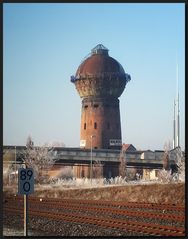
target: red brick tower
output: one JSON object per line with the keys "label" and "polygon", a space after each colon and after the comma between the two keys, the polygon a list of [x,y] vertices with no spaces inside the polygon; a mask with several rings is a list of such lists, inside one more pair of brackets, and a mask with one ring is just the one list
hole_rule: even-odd
{"label": "red brick tower", "polygon": [[119,99],[118,99],[124,90],[127,82],[130,80],[130,76],[126,74],[120,63],[108,55],[108,50],[101,43],[91,50],[90,56],[81,63],[76,72],[75,76],[71,76],[71,81],[74,83],[79,94],[82,99],[81,130],[80,141],[80,147],[91,148],[91,142],[93,148],[100,149],[120,149],[122,144],[121,139],[121,128],[119,104]]}

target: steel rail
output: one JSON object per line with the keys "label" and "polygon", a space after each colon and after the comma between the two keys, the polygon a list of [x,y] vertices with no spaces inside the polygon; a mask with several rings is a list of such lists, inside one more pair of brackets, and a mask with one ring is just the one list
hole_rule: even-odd
{"label": "steel rail", "polygon": [[68,203],[64,204],[64,202],[57,202],[54,204],[51,200],[50,202],[46,201],[35,200],[31,200],[30,203],[32,206],[34,203],[35,207],[37,202],[38,203],[41,205],[39,205],[40,207],[43,206],[51,207],[54,209],[63,209],[76,210],[78,211],[83,209],[83,210],[100,212],[109,213],[111,213],[117,215],[132,216],[136,217],[140,217],[141,216],[146,218],[148,217],[154,219],[170,220],[174,221],[178,221],[182,222],[185,220],[185,216],[183,215],[177,215],[173,213],[166,213],[150,212],[146,212],[138,211],[116,208],[117,209],[106,207],[102,208],[100,207],[84,205],[76,204],[76,205],[71,203],[67,204]]}
{"label": "steel rail", "polygon": [[[92,206],[82,205],[73,205],[69,204],[57,203],[56,204],[45,202],[37,202],[40,204],[36,204],[36,202],[30,202],[29,207],[31,207],[32,209],[33,206],[41,208],[44,207],[55,210],[62,209],[78,211],[79,212],[80,210],[84,210],[84,212],[95,212],[100,213],[109,214],[109,213],[113,215],[118,216],[140,217],[154,219],[164,220],[168,221],[183,222],[185,221],[185,216],[183,215],[177,215],[173,213],[167,213],[147,212],[138,211],[132,210],[123,209],[115,208],[117,209],[111,208],[104,208]],[[12,205],[18,206],[17,204],[12,204],[9,206],[14,206]],[[22,206],[22,207],[24,206],[20,204],[19,206]]]}
{"label": "steel rail", "polygon": [[[122,207],[139,208],[154,209],[180,211],[185,211],[185,206],[181,204],[171,204],[151,203],[146,203],[134,202],[114,201],[94,200],[73,199],[59,199],[51,198],[33,197],[32,196],[28,199],[31,201],[39,201],[41,198],[43,202],[48,202],[52,201],[54,203],[66,203],[70,204],[70,203],[78,205],[78,204],[82,204],[86,205],[87,204],[96,205],[107,206]],[[19,196],[17,196],[13,199],[23,200],[23,197]],[[10,200],[12,197],[8,198],[6,198]]]}
{"label": "steel rail", "polygon": [[[99,226],[103,227],[107,227],[125,230],[134,232],[145,233],[150,235],[169,236],[180,236],[184,235],[185,231],[185,229],[181,227],[176,227],[160,225],[152,223],[148,223],[138,222],[127,220],[118,219],[102,218],[91,216],[82,216],[77,214],[65,213],[56,212],[54,213],[47,211],[45,211],[29,210],[30,215],[36,216],[39,217],[45,217],[49,219],[60,220],[77,223],[90,224]],[[24,210],[13,208],[4,207],[5,211],[11,212],[16,213],[14,212],[21,213],[22,215],[23,211]]]}
{"label": "steel rail", "polygon": [[[74,200],[74,202],[73,202],[69,200],[51,200],[39,198],[30,198],[30,203],[35,203],[35,204],[42,201],[43,205],[46,204],[50,205],[51,204],[56,207],[70,207],[71,204],[72,208],[74,205],[76,208],[81,207],[91,207],[96,208],[95,206],[97,206],[97,211],[98,210],[105,211],[105,208],[108,209],[109,209],[109,207],[105,207],[104,206],[100,209],[98,206],[102,206],[97,203],[92,204],[88,204],[88,200],[83,201],[86,203],[80,203],[80,201],[78,200]],[[146,217],[150,216],[152,218],[159,218],[163,217],[163,219],[170,220],[170,219],[176,221],[176,220],[180,221],[184,221],[185,219],[185,215],[177,215],[171,212],[177,211],[175,210],[177,209],[174,204],[170,212],[168,211],[170,210],[168,206],[167,209],[163,207],[162,209],[160,208],[163,212],[162,213],[156,212],[143,212],[142,211],[142,215]],[[118,208],[111,207],[112,211],[114,208],[114,213],[115,213],[115,210],[119,210],[119,211],[123,216],[123,212],[131,211],[129,208],[134,208],[136,207],[130,207],[128,206],[129,211],[121,206],[118,206]],[[144,210],[151,209],[156,209],[156,205],[155,204],[155,208],[151,208],[151,206],[149,203],[147,208],[145,207],[147,204],[144,205]],[[10,202],[10,199],[12,203],[15,202],[15,199],[10,198],[8,199]],[[17,199],[20,203],[23,202],[23,198],[18,198],[20,199]],[[136,208],[138,208],[142,210],[142,207],[138,207],[141,204],[137,204],[137,206]],[[134,213],[134,210],[131,212]],[[141,205],[143,205],[142,202]],[[158,205],[159,207],[161,206],[159,205]],[[110,212],[112,212],[113,214],[113,211]],[[141,215],[141,212],[139,212],[140,213]]]}
{"label": "steel rail", "polygon": [[183,222],[185,220],[185,216],[183,215],[178,215],[170,213],[164,214],[165,213],[150,212],[146,212],[138,211],[116,208],[117,209],[111,208],[102,208],[94,206],[82,205],[76,204],[78,205],[73,205],[70,203],[71,204],[57,203],[55,204],[51,202],[39,202],[40,204],[40,206],[46,206],[51,207],[54,209],[68,209],[80,211],[81,210],[94,211],[107,213],[111,213],[117,215],[133,216],[137,217],[140,216],[147,218],[148,217],[153,219],[157,219],[170,220]]}

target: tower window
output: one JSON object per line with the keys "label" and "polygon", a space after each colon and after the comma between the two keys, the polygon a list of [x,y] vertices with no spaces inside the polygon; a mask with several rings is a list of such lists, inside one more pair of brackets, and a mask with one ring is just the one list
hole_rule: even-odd
{"label": "tower window", "polygon": [[86,130],[86,123],[84,123],[84,130]]}
{"label": "tower window", "polygon": [[84,108],[87,109],[88,107],[88,105],[85,105]]}
{"label": "tower window", "polygon": [[95,121],[94,125],[94,129],[97,129],[97,123]]}
{"label": "tower window", "polygon": [[94,104],[94,108],[97,108],[99,105],[98,104]]}

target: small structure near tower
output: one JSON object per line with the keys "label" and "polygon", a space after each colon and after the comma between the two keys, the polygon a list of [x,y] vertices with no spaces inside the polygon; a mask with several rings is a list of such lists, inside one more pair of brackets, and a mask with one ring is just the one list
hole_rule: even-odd
{"label": "small structure near tower", "polygon": [[120,149],[122,145],[120,116],[119,103],[119,98],[123,92],[127,83],[130,79],[130,75],[126,74],[120,63],[108,55],[108,49],[101,44],[100,44],[91,50],[90,55],[81,63],[76,72],[75,76],[71,76],[71,82],[73,82],[82,100],[82,105],[80,139],[80,147],[87,148],[91,148],[91,139],[92,141],[93,148],[98,149]]}

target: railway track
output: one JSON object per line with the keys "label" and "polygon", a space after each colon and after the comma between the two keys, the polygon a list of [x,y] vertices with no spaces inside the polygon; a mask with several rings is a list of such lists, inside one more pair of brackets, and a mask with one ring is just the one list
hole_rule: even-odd
{"label": "railway track", "polygon": [[57,210],[60,209],[66,209],[74,211],[78,211],[78,212],[82,210],[89,212],[96,212],[117,215],[121,215],[128,216],[149,218],[165,220],[170,220],[175,221],[184,222],[186,216],[182,215],[177,215],[171,212],[166,214],[162,213],[154,212],[147,212],[131,210],[124,209],[118,208],[115,209],[110,207],[98,207],[90,205],[91,206],[85,205],[81,205],[77,203],[73,204],[69,202],[69,204],[67,201],[63,202],[57,202],[54,204],[51,200],[50,202],[46,201],[47,200],[41,202],[38,198],[38,200],[32,200],[30,203],[30,207],[35,206],[36,208],[36,202],[38,202],[37,206],[42,207],[46,207],[52,208]]}
{"label": "railway track", "polygon": [[[112,228],[124,231],[128,231],[146,234],[146,235],[169,236],[185,236],[185,230],[184,226],[177,226],[163,225],[160,220],[177,221],[182,225],[183,225],[185,219],[183,215],[176,215],[176,210],[177,208],[183,213],[184,206],[180,205],[176,205],[164,204],[160,205],[156,204],[134,203],[114,202],[87,200],[72,200],[42,199],[33,197],[29,197],[29,215],[36,217],[40,217],[50,219],[50,220],[72,222],[81,224],[94,225],[105,228]],[[23,215],[23,201],[22,197],[16,197],[14,198],[6,198],[7,201],[4,206],[5,212]],[[159,210],[157,209],[169,211],[169,212],[164,214],[156,212],[151,212],[131,210],[129,208],[143,210],[150,209]],[[146,222],[142,222],[137,220],[137,217],[153,219],[158,219],[158,223]],[[117,218],[117,216],[122,217],[124,218]],[[123,208],[127,206],[127,210]],[[126,218],[128,215],[129,219]]]}
{"label": "railway track", "polygon": [[[42,202],[49,202],[47,203],[53,202],[53,204],[60,203],[68,204],[85,205],[93,205],[109,207],[109,206],[114,207],[120,207],[139,208],[143,208],[155,210],[164,210],[168,211],[169,210],[185,212],[185,206],[180,204],[172,204],[152,203],[142,203],[134,202],[114,201],[110,201],[96,200],[92,200],[72,199],[64,199],[48,198],[34,197],[30,196],[29,199],[30,202],[36,202],[42,200]],[[17,201],[23,202],[23,197],[21,196],[15,196],[13,197],[6,197],[6,200]]]}

